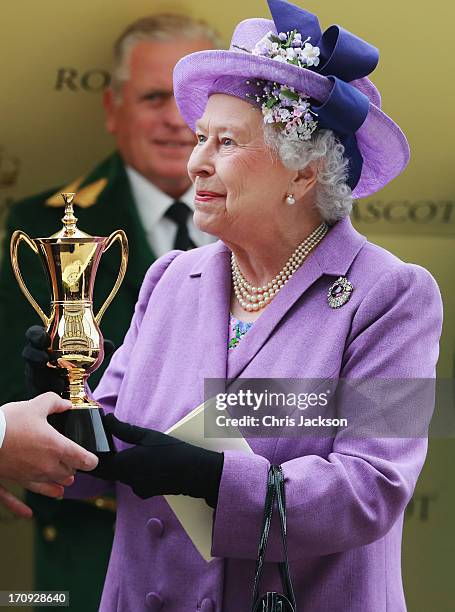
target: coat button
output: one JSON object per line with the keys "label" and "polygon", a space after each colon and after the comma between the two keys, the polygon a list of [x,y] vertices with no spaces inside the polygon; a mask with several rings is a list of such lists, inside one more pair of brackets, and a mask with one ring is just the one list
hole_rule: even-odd
{"label": "coat button", "polygon": [[200,603],[200,611],[203,612],[215,612],[215,605],[212,599],[206,598],[204,598]]}
{"label": "coat button", "polygon": [[161,597],[158,593],[154,592],[151,592],[146,595],[146,604],[149,609],[156,612],[162,609],[163,601]]}
{"label": "coat button", "polygon": [[47,542],[52,542],[56,540],[58,533],[57,535],[57,530],[53,525],[49,525],[44,527],[42,531],[43,537]]}
{"label": "coat button", "polygon": [[147,521],[147,527],[152,535],[156,537],[160,537],[163,535],[164,529],[164,523],[158,518],[152,518]]}

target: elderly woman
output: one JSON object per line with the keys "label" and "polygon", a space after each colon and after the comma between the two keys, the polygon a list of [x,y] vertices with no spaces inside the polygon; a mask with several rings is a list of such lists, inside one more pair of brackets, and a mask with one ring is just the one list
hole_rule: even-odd
{"label": "elderly woman", "polygon": [[[188,169],[196,188],[195,224],[220,238],[216,244],[186,252],[173,251],[156,262],[147,273],[127,338],[115,355],[94,396],[108,412],[116,413],[108,421],[119,442],[119,454],[102,459],[96,475],[117,481],[118,516],[114,543],[100,610],[167,610],[177,612],[194,610],[234,612],[249,611],[269,464],[281,464],[285,482],[290,569],[299,611],[400,612],[406,609],[401,580],[400,560],[403,514],[424,461],[427,447],[425,438],[293,437],[247,439],[254,453],[210,451],[163,434],[204,400],[204,378],[413,379],[434,377],[441,326],[441,302],[438,288],[429,273],[372,244],[353,229],[349,217],[353,199],[374,193],[403,171],[409,157],[406,139],[396,124],[380,110],[380,94],[366,76],[377,66],[377,50],[336,25],[322,34],[317,17],[282,0],[268,0],[274,20],[249,19],[237,26],[230,50],[199,52],[182,59],[175,69],[175,92],[181,113],[198,138]],[[164,493],[204,498],[213,509],[212,562],[204,561],[164,498]],[[282,590],[276,564],[282,557],[277,524],[273,524],[262,590]],[[70,495],[96,494],[105,482],[80,475]]]}

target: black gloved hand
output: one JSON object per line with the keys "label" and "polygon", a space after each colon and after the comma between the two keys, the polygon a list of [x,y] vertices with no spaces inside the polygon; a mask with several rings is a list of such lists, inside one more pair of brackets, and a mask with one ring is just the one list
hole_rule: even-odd
{"label": "black gloved hand", "polygon": [[[25,333],[26,344],[22,352],[22,356],[25,361],[24,371],[27,394],[31,398],[48,391],[52,391],[60,395],[63,391],[64,387],[64,381],[58,368],[48,367],[49,355],[46,350],[50,345],[50,337],[44,328],[38,325],[35,325],[28,328]],[[111,356],[115,349],[114,345],[110,340],[104,339],[104,350],[105,360]]]}
{"label": "black gloved hand", "polygon": [[182,494],[198,498],[204,498],[209,506],[216,508],[220,481],[224,462],[224,453],[211,451],[185,442],[161,432],[132,425],[120,421],[111,413],[104,418],[105,427],[117,438],[135,446],[115,454],[100,454],[98,467],[90,473],[97,477],[108,480],[117,480],[130,486],[136,495],[144,499],[157,495]]}
{"label": "black gloved hand", "polygon": [[42,326],[35,325],[28,328],[25,333],[26,344],[22,352],[22,356],[25,362],[24,369],[26,389],[28,397],[32,398],[40,394],[48,391],[52,391],[60,395],[64,388],[64,381],[57,368],[51,368],[46,365],[49,360],[49,356],[46,349],[50,344],[50,336]]}

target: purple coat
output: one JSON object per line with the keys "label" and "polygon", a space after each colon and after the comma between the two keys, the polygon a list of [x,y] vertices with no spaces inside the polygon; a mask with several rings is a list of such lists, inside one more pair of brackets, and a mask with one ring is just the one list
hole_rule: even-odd
{"label": "purple coat", "polygon": [[[265,311],[236,349],[227,356],[230,281],[230,252],[222,242],[185,253],[174,251],[159,259],[146,274],[130,329],[121,348],[116,352],[95,394],[105,409],[134,424],[165,431],[203,400],[204,377],[253,377],[320,378],[327,377],[432,378],[435,374],[443,308],[437,284],[424,268],[405,263],[359,234],[347,217],[333,227],[323,241]],[[117,485],[118,513],[115,537],[100,610],[107,612],[139,612],[143,610],[248,612],[262,516],[269,462],[282,464],[285,477],[290,565],[299,610],[305,612],[401,612],[406,610],[401,577],[401,547],[403,512],[412,494],[426,455],[426,439],[336,439],[303,438],[249,439],[254,455],[226,451],[217,507],[213,520],[212,555],[218,557],[208,564],[200,556],[163,497],[142,501],[125,486]],[[328,307],[327,290],[339,275],[346,275],[354,287],[350,301],[338,310]],[[73,497],[100,493],[102,482],[83,475],[67,493]],[[281,590],[275,563],[266,563],[263,588]],[[282,559],[275,523],[269,545],[269,560]]]}

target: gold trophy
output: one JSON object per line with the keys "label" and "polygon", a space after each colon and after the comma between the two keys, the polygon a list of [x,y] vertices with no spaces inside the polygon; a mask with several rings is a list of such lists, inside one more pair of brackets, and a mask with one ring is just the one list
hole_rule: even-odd
{"label": "gold trophy", "polygon": [[[86,396],[87,377],[100,366],[104,358],[103,339],[99,326],[104,313],[119,289],[125,275],[128,257],[128,243],[124,230],[117,230],[108,237],[90,236],[77,228],[73,208],[74,193],[61,193],[66,205],[62,229],[51,237],[32,239],[22,231],[15,231],[11,240],[11,260],[15,276],[23,293],[41,319],[50,338],[48,367],[57,368],[65,383],[63,397],[71,400],[72,408],[64,413],[50,415],[49,420],[61,433],[93,452],[107,452],[115,450],[111,437],[105,430],[103,424],[103,412],[98,403]],[[18,263],[18,249],[21,242],[27,244],[40,258],[46,272],[52,292],[49,317],[45,314],[25,285]],[[96,316],[93,311],[93,289],[97,270],[102,254],[118,241],[121,247],[121,261],[118,276],[113,288]]]}

